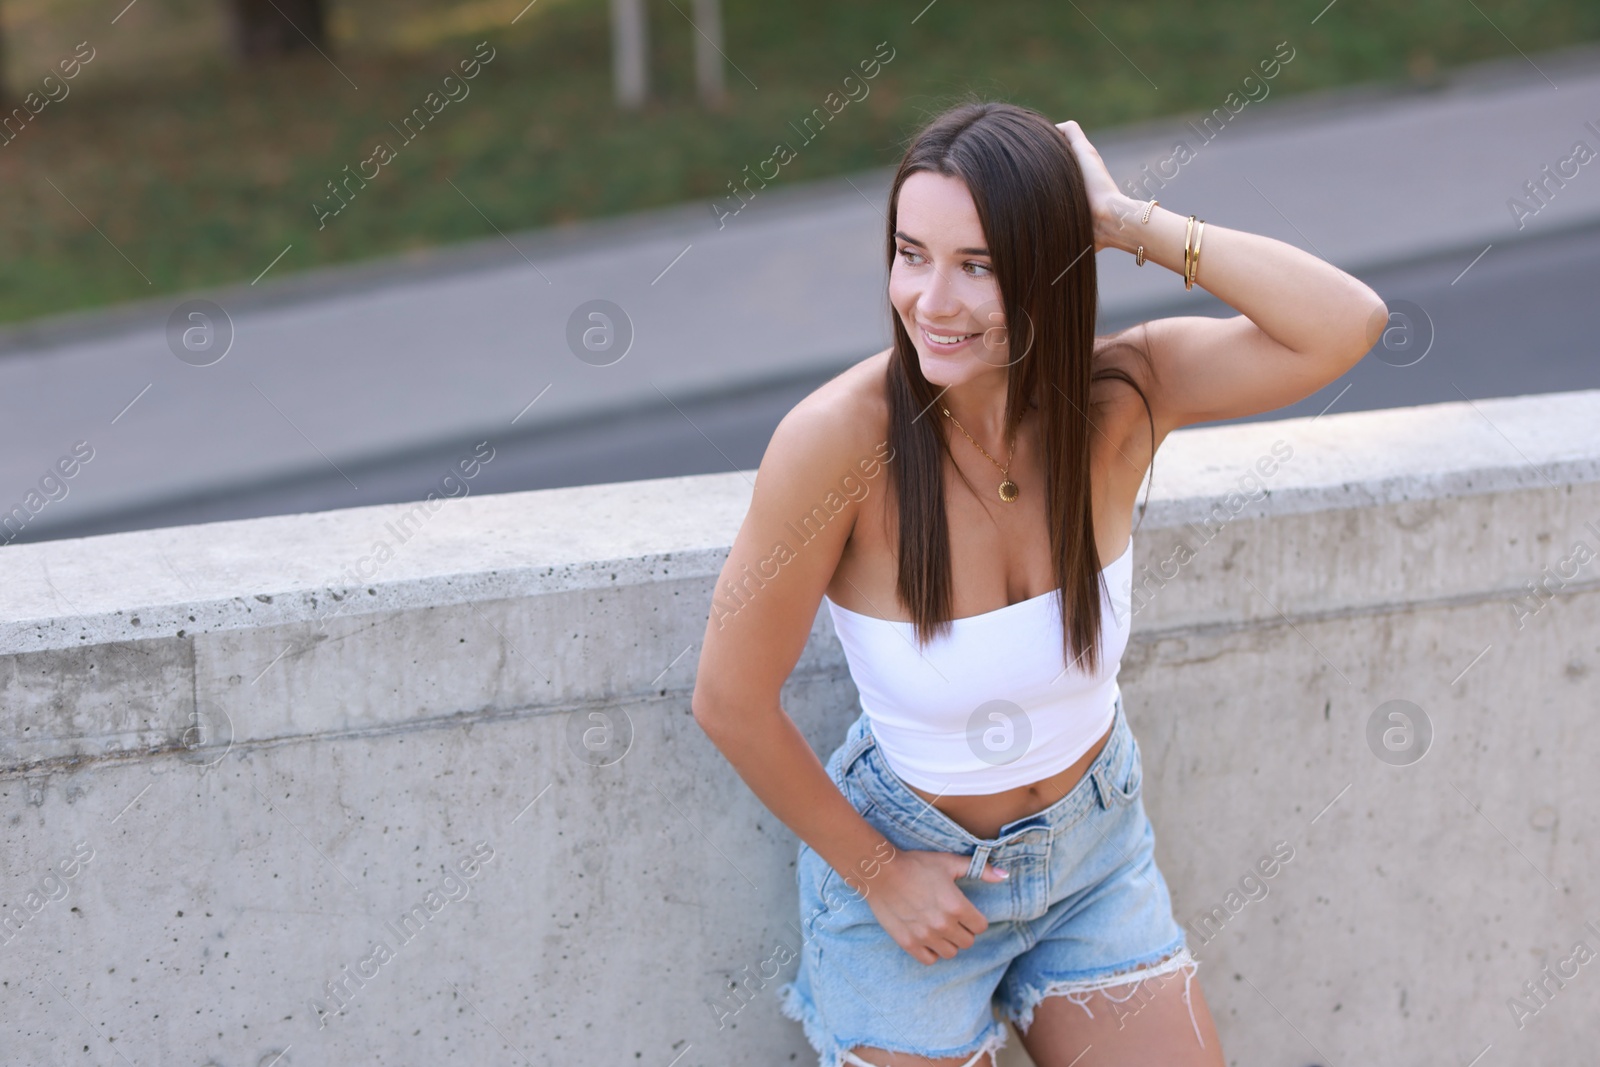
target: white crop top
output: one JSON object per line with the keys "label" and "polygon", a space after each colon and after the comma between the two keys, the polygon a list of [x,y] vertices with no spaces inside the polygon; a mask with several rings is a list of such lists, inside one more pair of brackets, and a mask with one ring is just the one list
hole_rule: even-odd
{"label": "white crop top", "polygon": [[873,734],[890,768],[905,782],[937,795],[988,794],[1038,781],[1066,769],[1093,746],[1111,725],[1120,691],[1117,677],[1131,627],[1132,538],[1123,554],[1104,569],[1099,669],[1094,675],[1065,663],[1059,589],[985,613],[953,620],[949,631],[918,648],[912,624],[855,613],[825,598]]}

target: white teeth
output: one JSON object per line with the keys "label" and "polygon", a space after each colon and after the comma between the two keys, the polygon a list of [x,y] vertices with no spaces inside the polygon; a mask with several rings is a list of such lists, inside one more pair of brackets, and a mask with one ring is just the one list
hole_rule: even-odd
{"label": "white teeth", "polygon": [[935,334],[923,327],[924,332],[927,337],[937,343],[946,344],[953,344],[976,335],[970,334],[947,336],[943,336]]}

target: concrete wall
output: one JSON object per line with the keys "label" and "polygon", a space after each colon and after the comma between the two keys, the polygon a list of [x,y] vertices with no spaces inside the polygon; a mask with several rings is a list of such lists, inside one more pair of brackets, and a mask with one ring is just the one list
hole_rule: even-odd
{"label": "concrete wall", "polygon": [[[5,1063],[214,1064],[606,1062],[685,1066],[815,1062],[796,1024],[782,1017],[761,966],[793,932],[795,836],[767,812],[694,723],[688,706],[714,578],[749,501],[754,472],[742,472],[199,525],[16,547],[0,552],[0,912],[0,1011]],[[1149,508],[1134,536],[1137,617],[1121,680],[1146,763],[1144,794],[1179,919],[1187,924],[1231,1064],[1418,1062],[1574,1063],[1588,1056],[1600,997],[1600,786],[1600,391],[1523,397],[1181,431],[1158,454]],[[824,610],[785,692],[785,707],[824,757],[854,715],[854,691]],[[1294,854],[1272,880],[1246,877],[1280,841]],[[755,995],[730,1018],[724,998],[741,978]],[[344,1012],[319,1018],[335,980],[346,987]]]}

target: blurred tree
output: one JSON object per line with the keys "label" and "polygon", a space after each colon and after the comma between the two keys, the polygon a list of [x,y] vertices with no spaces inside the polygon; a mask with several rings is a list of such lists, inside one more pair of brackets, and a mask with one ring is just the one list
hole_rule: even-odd
{"label": "blurred tree", "polygon": [[250,60],[279,56],[310,48],[324,51],[327,47],[326,21],[323,0],[228,0],[227,5],[234,53],[240,58]]}

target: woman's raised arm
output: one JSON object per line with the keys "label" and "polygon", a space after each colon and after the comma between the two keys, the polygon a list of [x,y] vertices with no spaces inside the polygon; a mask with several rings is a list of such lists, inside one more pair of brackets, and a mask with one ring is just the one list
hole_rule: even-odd
{"label": "woman's raised arm", "polygon": [[[1197,235],[1200,255],[1194,282],[1242,314],[1232,317],[1182,316],[1150,320],[1142,329],[1156,378],[1146,388],[1159,441],[1169,431],[1188,424],[1254,415],[1295,403],[1340,377],[1365,355],[1387,326],[1388,309],[1376,292],[1353,276],[1312,254],[1280,240],[1207,222]],[[1188,214],[1201,214],[1174,201],[1176,212],[1158,203],[1144,220],[1148,201],[1136,201],[1116,188],[1098,155],[1075,121],[1059,124],[1083,169],[1095,225],[1096,250],[1112,246],[1133,254],[1142,245],[1145,260],[1175,272],[1169,279],[1182,285]]]}

